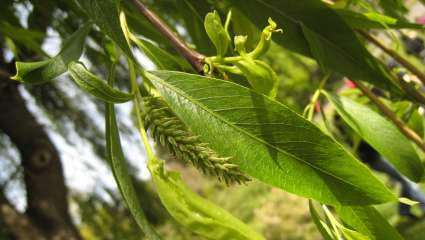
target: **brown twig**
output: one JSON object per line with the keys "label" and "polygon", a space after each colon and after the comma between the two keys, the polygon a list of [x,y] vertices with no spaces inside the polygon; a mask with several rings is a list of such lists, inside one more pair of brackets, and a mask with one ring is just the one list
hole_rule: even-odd
{"label": "brown twig", "polygon": [[139,12],[144,15],[151,24],[156,27],[158,31],[162,33],[169,41],[174,48],[190,63],[194,70],[201,74],[203,73],[203,65],[202,63],[205,56],[189,48],[181,38],[168,27],[158,16],[147,8],[144,4],[137,0],[131,0]]}
{"label": "brown twig", "polygon": [[381,112],[389,118],[405,136],[413,141],[420,148],[425,152],[425,144],[423,140],[411,129],[398,118],[395,113],[390,110],[377,96],[364,85],[360,82],[356,80],[356,84],[359,89],[379,108]]}
{"label": "brown twig", "polygon": [[389,48],[386,46],[376,38],[373,36],[361,30],[357,30],[357,32],[370,42],[374,44],[402,65],[412,73],[417,76],[420,81],[425,85],[425,74],[422,72],[407,60],[395,51],[393,49]]}

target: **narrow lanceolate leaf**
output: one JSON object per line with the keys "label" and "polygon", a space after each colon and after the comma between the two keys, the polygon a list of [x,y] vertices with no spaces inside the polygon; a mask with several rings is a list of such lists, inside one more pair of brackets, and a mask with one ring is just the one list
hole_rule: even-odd
{"label": "narrow lanceolate leaf", "polygon": [[400,95],[401,91],[393,82],[391,77],[385,69],[385,67],[374,58],[367,50],[356,36],[354,32],[350,27],[336,12],[321,1],[313,0],[285,1],[265,0],[230,0],[231,4],[243,12],[258,28],[262,28],[262,24],[270,17],[276,22],[278,26],[282,26],[285,34],[279,34],[273,37],[273,41],[283,46],[289,50],[311,57],[316,57],[311,51],[310,44],[301,28],[301,24],[310,30],[310,31],[326,50],[322,59],[327,61],[323,63],[334,71],[353,79],[364,80],[390,91],[395,94]]}
{"label": "narrow lanceolate leaf", "polygon": [[66,40],[62,47],[62,49],[58,55],[48,60],[36,62],[16,62],[16,66],[17,72],[13,79],[26,83],[39,84],[53,79],[64,73],[67,69],[67,65],[72,61],[77,61],[80,57],[82,53],[84,44],[85,38],[89,32],[92,24],[87,23],[73,34],[70,38]]}
{"label": "narrow lanceolate leaf", "polygon": [[372,240],[401,240],[403,239],[396,229],[390,225],[387,221],[374,207],[370,206],[358,207],[345,206],[337,208],[338,214],[342,221],[350,227],[363,234],[367,236]]}
{"label": "narrow lanceolate leaf", "polygon": [[408,140],[393,124],[377,113],[365,106],[355,102],[348,98],[338,96],[325,92],[325,94],[329,100],[335,107],[337,111],[348,125],[355,131],[369,144],[387,159],[398,170],[404,175],[410,179],[417,182],[420,181],[424,171],[421,161],[414,148]]}
{"label": "narrow lanceolate leaf", "polygon": [[402,20],[379,14],[380,13],[372,12],[363,13],[355,12],[350,10],[342,9],[335,9],[339,16],[341,16],[345,22],[349,24],[352,28],[359,29],[400,29],[404,28],[419,29],[425,29],[424,25],[412,23]]}
{"label": "narrow lanceolate leaf", "polygon": [[128,57],[133,58],[133,56],[120,26],[118,11],[117,6],[118,8],[117,0],[77,0],[82,8],[86,13],[89,18],[93,20],[98,27],[115,42]]}
{"label": "narrow lanceolate leaf", "polygon": [[115,112],[113,104],[107,102],[105,115],[106,121],[106,138],[107,156],[112,168],[113,173],[119,189],[130,211],[137,223],[145,234],[148,240],[159,240],[160,238],[149,224],[141,207],[141,205],[129,174],[127,165],[121,146],[119,134],[115,116]]}
{"label": "narrow lanceolate leaf", "polygon": [[257,233],[238,219],[223,209],[198,195],[185,186],[180,176],[177,172],[170,172],[165,170],[162,161],[158,165],[151,169],[152,177],[162,202],[170,214],[177,222],[186,227],[191,231],[196,233],[208,239],[215,240],[266,240],[261,235]]}
{"label": "narrow lanceolate leaf", "polygon": [[104,80],[100,79],[96,76],[87,70],[83,64],[78,62],[71,62],[68,66],[69,73],[73,79],[78,85],[81,89],[98,98],[104,101],[112,103],[121,103],[126,102],[132,99],[133,95],[117,90],[109,86]]}
{"label": "narrow lanceolate leaf", "polygon": [[322,70],[323,71],[327,73],[330,71],[328,64],[328,58],[327,60],[328,55],[326,54],[326,50],[317,34],[316,34],[303,24],[301,22],[301,28],[307,41],[309,44],[310,50],[312,55],[316,60]]}
{"label": "narrow lanceolate leaf", "polygon": [[281,188],[289,192],[317,200],[324,203],[336,205],[365,205],[396,200],[395,196],[378,180],[374,176],[366,166],[357,160],[340,145],[314,125],[283,105],[277,102],[231,82],[179,72],[158,71],[147,73],[147,76],[156,87],[170,107],[195,135],[199,135],[202,141],[209,143],[211,148],[223,156],[231,156],[231,162],[238,165],[243,172],[264,182]]}

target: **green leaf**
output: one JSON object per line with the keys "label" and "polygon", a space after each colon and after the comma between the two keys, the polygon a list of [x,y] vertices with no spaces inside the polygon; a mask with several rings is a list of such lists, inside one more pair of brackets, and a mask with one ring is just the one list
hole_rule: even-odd
{"label": "green leaf", "polygon": [[321,202],[333,205],[365,205],[396,200],[395,196],[378,180],[374,176],[366,166],[357,160],[340,145],[314,125],[283,105],[248,89],[230,82],[191,74],[166,71],[156,71],[145,73],[171,108],[186,125],[190,127],[193,133],[200,136],[201,141],[209,143],[211,148],[223,156],[233,156],[230,161],[240,167],[241,171],[264,182],[302,196],[315,199]]}
{"label": "green leaf", "polygon": [[134,59],[133,55],[128,45],[124,35],[121,28],[119,18],[117,4],[118,0],[77,0],[89,18],[93,20],[96,25],[100,28],[102,32],[110,37],[120,48],[128,57]]}
{"label": "green leaf", "polygon": [[328,55],[326,53],[327,49],[326,51],[325,46],[322,45],[322,42],[317,34],[312,31],[303,24],[301,22],[301,27],[305,37],[309,44],[310,50],[312,55],[316,60],[323,72],[328,73],[330,72],[329,66],[328,64],[329,60],[327,59]]}
{"label": "green leaf", "polygon": [[224,28],[222,24],[221,19],[219,15],[215,10],[214,12],[210,13],[207,14],[204,21],[204,26],[208,36],[214,45],[216,49],[218,57],[219,56],[224,56],[228,50],[231,39],[228,33]]}
{"label": "green leaf", "polygon": [[160,70],[179,70],[190,69],[190,67],[186,61],[182,61],[182,59],[176,57],[165,51],[156,45],[150,42],[136,37],[130,36],[132,40]]}
{"label": "green leaf", "polygon": [[91,28],[92,24],[90,23],[86,23],[77,31],[71,35],[69,39],[64,42],[62,49],[59,54],[52,58],[48,60],[35,62],[16,62],[16,66],[17,72],[13,79],[26,83],[37,84],[43,83],[51,80],[61,75],[67,70],[67,66],[71,61],[75,61],[79,59],[82,53],[85,39]]}
{"label": "green leaf", "polygon": [[349,126],[377,151],[384,156],[387,160],[391,162],[394,167],[411,180],[418,182],[422,177],[424,170],[420,159],[412,145],[408,140],[393,124],[377,113],[365,106],[345,97],[340,97],[330,93],[325,92],[325,94],[328,99],[334,106],[339,114]]}
{"label": "green leaf", "polygon": [[209,40],[208,36],[204,28],[204,17],[207,13],[211,11],[209,4],[206,0],[183,0],[181,1],[175,1],[175,4],[179,12],[178,12],[183,19],[185,28],[188,32],[191,39],[196,46],[196,49],[200,52],[206,55],[214,55],[214,48]]}
{"label": "green leaf", "polygon": [[41,47],[41,42],[45,35],[44,33],[37,31],[22,28],[18,27],[12,25],[7,22],[1,21],[0,24],[0,33],[1,33],[19,43],[35,51],[40,54],[44,54],[44,52]]}
{"label": "green leaf", "polygon": [[402,20],[383,15],[376,12],[361,13],[349,10],[343,9],[334,9],[343,19],[346,22],[353,28],[360,29],[388,29],[386,28],[395,29],[409,28],[414,29],[425,29],[424,25],[412,23]]}
{"label": "green leaf", "polygon": [[341,225],[340,229],[344,238],[344,239],[349,240],[370,240],[370,238],[360,233],[344,227],[342,226]]}
{"label": "green leaf", "polygon": [[260,60],[255,60],[251,58],[247,56],[240,61],[234,63],[240,69],[251,85],[255,90],[272,98],[275,98],[279,84],[279,82],[276,74],[271,67],[264,62]]}
{"label": "green leaf", "polygon": [[141,203],[138,198],[129,174],[127,165],[121,146],[119,132],[116,121],[115,114],[114,105],[110,103],[106,103],[105,123],[106,125],[106,144],[108,161],[110,162],[115,180],[122,195],[131,213],[139,226],[149,240],[159,240],[160,238],[155,231],[149,224],[141,207]]}
{"label": "green leaf", "polygon": [[337,13],[321,1],[313,0],[307,0],[291,1],[285,0],[281,1],[267,0],[230,0],[233,6],[240,10],[261,30],[262,24],[270,17],[276,22],[278,26],[282,26],[284,34],[278,34],[272,38],[273,40],[287,49],[301,54],[306,56],[315,57],[301,27],[301,23],[313,33],[316,39],[321,42],[326,54],[322,59],[327,61],[323,63],[334,71],[355,80],[363,80],[390,91],[397,95],[401,95],[401,90],[392,82],[392,78],[383,65],[370,54],[357,37],[353,30],[343,20]]}
{"label": "green leaf", "polygon": [[162,202],[168,211],[175,220],[192,231],[209,239],[216,240],[264,240],[263,237],[239,220],[226,211],[198,195],[185,186],[180,176],[177,172],[169,172],[164,169],[163,160],[155,166],[151,168],[152,177]]}
{"label": "green leaf", "polygon": [[390,225],[387,221],[374,207],[370,206],[358,207],[344,206],[336,208],[339,216],[342,220],[346,224],[357,231],[367,236],[373,240],[401,240],[403,239],[396,229]]}
{"label": "green leaf", "polygon": [[122,92],[111,87],[105,81],[100,79],[93,74],[87,70],[83,64],[78,62],[71,62],[68,66],[68,71],[71,76],[81,89],[102,100],[106,102],[113,103],[121,103],[126,102],[132,99],[133,95]]}
{"label": "green leaf", "polygon": [[322,220],[312,200],[309,200],[309,208],[310,214],[312,218],[315,225],[324,239],[325,240],[333,240],[332,231],[331,233],[331,228],[326,222]]}

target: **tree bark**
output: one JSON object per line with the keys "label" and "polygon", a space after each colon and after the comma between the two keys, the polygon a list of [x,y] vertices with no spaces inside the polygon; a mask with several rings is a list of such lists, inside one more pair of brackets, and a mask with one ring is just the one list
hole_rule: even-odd
{"label": "tree bark", "polygon": [[[18,88],[18,83],[9,79],[8,71],[0,71],[0,128],[11,140],[17,147],[21,156],[21,163],[23,167],[24,181],[27,193],[27,208],[25,216],[17,214],[16,217],[27,217],[31,222],[42,234],[47,239],[81,239],[77,230],[71,220],[68,210],[67,190],[64,179],[62,167],[59,154],[54,145],[43,128],[28,109],[24,100],[20,94]],[[3,221],[7,222],[8,218]]]}

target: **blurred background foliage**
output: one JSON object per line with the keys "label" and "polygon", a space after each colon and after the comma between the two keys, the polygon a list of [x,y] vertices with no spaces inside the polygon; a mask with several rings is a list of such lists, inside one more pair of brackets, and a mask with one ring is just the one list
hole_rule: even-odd
{"label": "blurred background foliage", "polygon": [[[46,85],[28,86],[19,86],[19,90],[31,112],[42,125],[60,153],[64,167],[66,183],[69,189],[69,202],[71,215],[83,239],[141,239],[142,235],[125,207],[111,178],[105,159],[104,133],[102,117],[105,108],[102,103],[81,92],[67,76],[62,76],[59,80]],[[225,208],[271,240],[320,239],[310,217],[307,200],[253,181],[245,185],[228,187],[214,179],[205,177],[189,166],[173,158],[163,149],[157,147],[157,152],[168,162],[167,166],[180,171],[186,183],[198,193]],[[0,15],[0,67],[8,71],[15,60],[26,60],[39,59],[46,55],[54,55],[60,49],[61,39],[65,39],[81,25],[85,17],[73,0],[1,0]],[[136,134],[132,129],[131,109],[125,104],[118,109],[124,149],[132,166],[132,173],[147,216],[164,238],[169,240],[200,239],[178,226],[167,213],[155,194],[143,167],[145,158]],[[281,81],[277,99],[301,114],[323,76],[315,61],[273,44],[269,52],[262,58],[272,66]],[[146,0],[145,3],[196,49],[206,55],[212,55],[214,50],[203,29],[203,18],[207,12],[217,9],[223,18],[228,10],[225,0]],[[19,153],[8,137],[0,131],[0,181],[1,193],[21,212],[25,212],[27,204],[25,187]],[[424,2],[395,0],[347,0],[335,1],[335,7],[346,7],[360,12],[372,9],[393,17],[414,21],[415,17],[425,13]],[[388,44],[424,71],[424,32],[394,29],[385,33]],[[125,1],[130,28],[145,39],[183,61],[161,35]],[[398,217],[396,204],[390,204],[378,208],[409,240],[425,239],[425,220],[415,221]],[[106,77],[107,69],[106,58],[101,45],[106,38],[94,30],[88,39],[83,60],[92,71]],[[248,45],[255,42],[258,30],[247,22],[248,20],[235,10],[234,15],[236,20],[231,31],[238,34],[250,34]],[[127,89],[127,72],[122,60],[117,70],[120,88]],[[420,115],[408,123],[423,137],[423,120]],[[333,76],[326,87],[332,90],[340,89],[343,84],[339,76]],[[146,69],[152,69],[156,66],[142,53],[137,53],[137,58]],[[0,238],[8,239],[8,227],[0,220]],[[371,47],[372,51],[389,64],[390,60],[385,58],[377,49]],[[407,107],[398,102],[401,116]],[[90,182],[95,182],[88,188],[83,187]],[[280,26],[283,30],[285,35],[285,26]]]}

